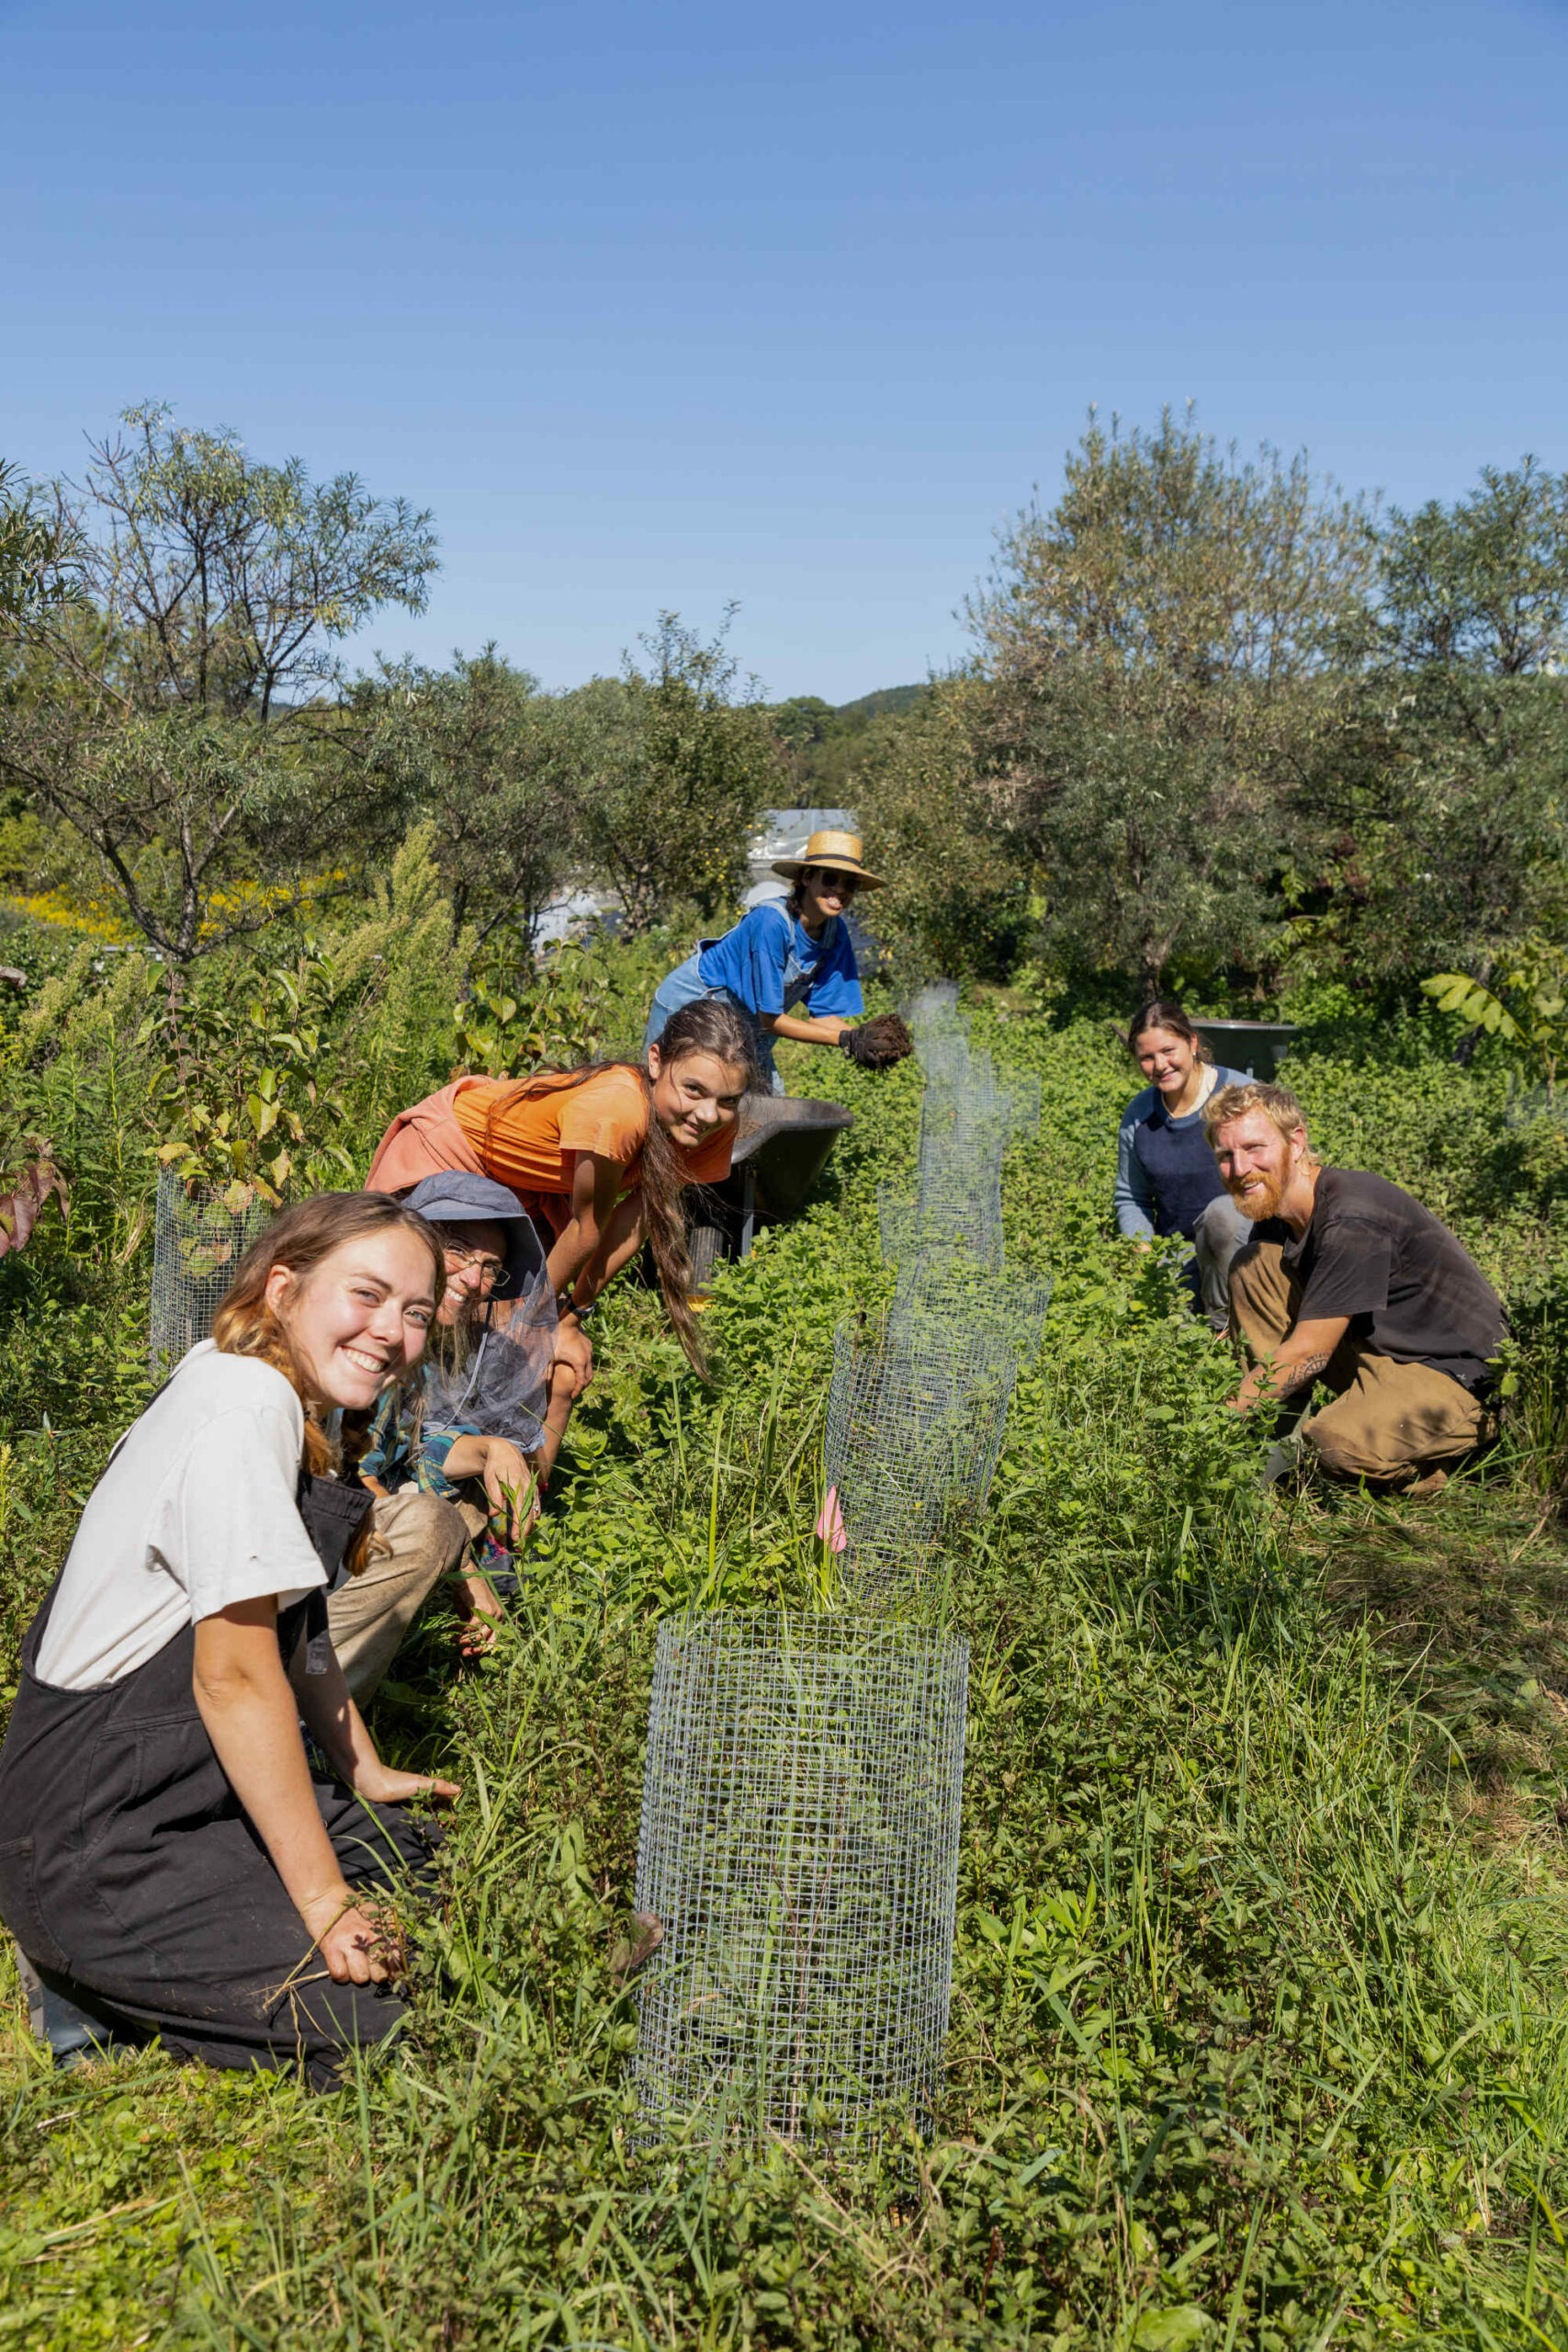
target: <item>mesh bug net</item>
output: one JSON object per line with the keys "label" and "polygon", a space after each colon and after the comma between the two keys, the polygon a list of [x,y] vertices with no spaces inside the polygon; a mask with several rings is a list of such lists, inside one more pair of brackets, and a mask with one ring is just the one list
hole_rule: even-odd
{"label": "mesh bug net", "polygon": [[430,1336],[422,1402],[423,1417],[428,1425],[469,1427],[481,1434],[507,1439],[527,1453],[542,1442],[550,1369],[558,1318],[554,1290],[542,1272],[519,1299],[493,1301],[485,1328],[459,1338],[436,1327]]}
{"label": "mesh bug net", "polygon": [[847,1321],[837,1331],[824,1445],[824,1482],[836,1499],[841,1582],[852,1603],[894,1608],[918,1597],[962,1522],[984,1498],[999,1456],[1018,1362],[1010,1334],[979,1325],[964,1329],[933,1318],[913,1323],[888,1314]]}
{"label": "mesh bug net", "polygon": [[242,1255],[268,1222],[271,1210],[250,1187],[237,1183],[222,1191],[211,1186],[186,1183],[166,1170],[158,1179],[149,1335],[150,1362],[154,1372],[170,1370],[192,1346],[209,1336],[217,1307],[230,1285]]}
{"label": "mesh bug net", "polygon": [[934,2099],[949,2011],[968,1656],[964,1640],[904,1626],[760,1612],[713,1611],[666,1620],[659,1628],[638,1852],[636,1905],[661,1920],[665,1938],[641,1981],[635,2076],[644,2121],[656,2128],[706,2110],[719,2129],[797,2139],[855,2132],[891,2106],[923,2114]]}

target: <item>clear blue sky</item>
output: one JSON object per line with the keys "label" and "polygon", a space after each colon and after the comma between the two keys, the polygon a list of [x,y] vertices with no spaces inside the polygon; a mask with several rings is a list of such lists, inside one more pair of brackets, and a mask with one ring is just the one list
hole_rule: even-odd
{"label": "clear blue sky", "polygon": [[385,615],[372,641],[434,660],[489,638],[555,685],[611,667],[662,605],[705,628],[736,599],[735,649],[772,691],[845,697],[945,664],[964,642],[955,609],[987,562],[994,527],[1039,484],[1047,495],[1090,401],[1140,422],[1189,397],[1221,436],[1307,446],[1318,465],[1404,503],[1461,490],[1485,458],[1567,464],[1568,10],[1539,0],[1026,0],[796,1],[793,7],[336,0],[231,11],[179,0],[0,0],[0,451],[39,476],[78,462],[83,438],[135,399],[168,398],[186,422],[232,424],[258,454],[344,469],[435,509],[446,563],[423,619]]}

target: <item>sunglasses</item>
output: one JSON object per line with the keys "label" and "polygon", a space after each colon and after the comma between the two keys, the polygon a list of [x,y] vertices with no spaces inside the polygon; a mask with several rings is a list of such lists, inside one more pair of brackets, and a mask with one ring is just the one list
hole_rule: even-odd
{"label": "sunglasses", "polygon": [[830,890],[846,898],[852,898],[862,888],[860,877],[834,869],[808,867],[801,878],[814,877],[820,891],[826,892]]}

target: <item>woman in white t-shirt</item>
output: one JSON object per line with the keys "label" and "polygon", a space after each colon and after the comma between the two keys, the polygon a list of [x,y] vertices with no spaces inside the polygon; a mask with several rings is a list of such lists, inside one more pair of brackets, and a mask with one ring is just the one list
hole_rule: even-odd
{"label": "woman in white t-shirt", "polygon": [[[213,1340],[191,1351],[117,1448],[85,1508],[67,1561],[24,1642],[22,1683],[0,1758],[0,1914],[56,2002],[74,2003],[101,2043],[160,2036],[170,2052],[222,2066],[300,2066],[316,2087],[333,2086],[346,2049],[382,2041],[400,2018],[375,1898],[431,1867],[430,1839],[407,1801],[455,1799],[455,1784],[384,1766],[347,1690],[326,1630],[325,1585],[360,1534],[369,1495],[335,1478],[323,1421],[336,1408],[365,1409],[419,1358],[444,1287],[443,1254],[424,1221],[385,1194],[326,1194],[281,1214],[245,1256],[215,1319]],[[314,1771],[300,1730],[301,1717],[331,1770]]]}

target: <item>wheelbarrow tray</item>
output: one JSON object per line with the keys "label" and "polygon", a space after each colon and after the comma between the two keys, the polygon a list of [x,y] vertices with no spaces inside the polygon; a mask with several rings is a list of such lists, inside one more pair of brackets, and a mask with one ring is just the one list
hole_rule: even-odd
{"label": "wheelbarrow tray", "polygon": [[854,1114],[837,1102],[748,1093],[740,1103],[732,1165],[750,1170],[757,1209],[768,1218],[787,1218],[797,1214],[831,1153],[840,1134],[854,1124]]}

